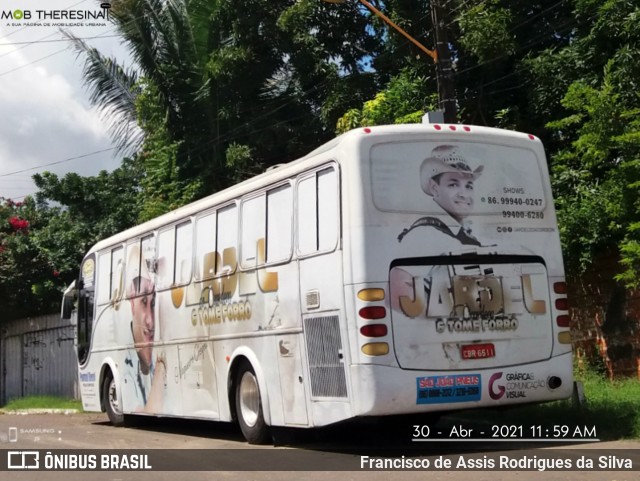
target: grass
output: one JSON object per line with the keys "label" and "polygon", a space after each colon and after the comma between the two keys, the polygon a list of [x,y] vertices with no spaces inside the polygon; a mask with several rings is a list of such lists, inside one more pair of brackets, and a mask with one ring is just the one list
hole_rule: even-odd
{"label": "grass", "polygon": [[634,378],[611,381],[591,371],[584,371],[576,374],[576,381],[583,381],[586,403],[581,406],[574,405],[571,400],[558,401],[544,404],[519,406],[505,409],[466,411],[452,417],[451,421],[461,418],[470,423],[481,421],[484,426],[488,424],[505,425],[521,425],[524,429],[523,437],[531,437],[530,426],[539,425],[553,433],[554,426],[569,426],[566,438],[593,437],[591,429],[595,426],[596,436],[602,440],[633,439],[640,439],[640,381]]}
{"label": "grass", "polygon": [[5,411],[32,409],[75,409],[82,412],[82,403],[78,400],[72,400],[51,396],[28,396],[30,397],[20,398],[12,400],[1,408]]}

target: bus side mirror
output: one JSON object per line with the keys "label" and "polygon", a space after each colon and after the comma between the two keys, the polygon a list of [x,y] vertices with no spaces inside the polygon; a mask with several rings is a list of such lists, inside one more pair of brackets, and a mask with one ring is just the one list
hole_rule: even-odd
{"label": "bus side mirror", "polygon": [[62,319],[67,320],[71,319],[72,313],[74,309],[74,305],[75,303],[73,298],[69,297],[64,297],[63,300],[62,310],[61,317]]}
{"label": "bus side mirror", "polygon": [[63,299],[61,313],[61,318],[65,320],[72,320],[76,316],[72,316],[75,307],[75,303],[77,295],[76,285],[75,280],[65,291],[63,295]]}

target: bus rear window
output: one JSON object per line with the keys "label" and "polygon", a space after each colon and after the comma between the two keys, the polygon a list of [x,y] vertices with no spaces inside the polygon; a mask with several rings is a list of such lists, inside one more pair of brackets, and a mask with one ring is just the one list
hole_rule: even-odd
{"label": "bus rear window", "polygon": [[423,142],[398,142],[378,144],[371,149],[371,179],[374,204],[379,210],[393,212],[438,214],[444,210],[463,210],[468,215],[499,214],[509,212],[515,217],[534,217],[543,211],[547,203],[541,169],[539,165],[541,161],[532,150],[499,145],[464,142]]}

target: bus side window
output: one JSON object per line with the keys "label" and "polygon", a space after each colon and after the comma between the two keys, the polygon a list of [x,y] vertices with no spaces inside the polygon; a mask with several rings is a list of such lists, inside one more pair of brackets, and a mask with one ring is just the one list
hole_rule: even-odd
{"label": "bus side window", "polygon": [[338,239],[339,217],[339,195],[336,169],[329,168],[317,173],[318,218],[318,251],[329,251],[335,249]]}
{"label": "bus side window", "polygon": [[336,169],[328,168],[300,180],[297,187],[297,228],[298,238],[297,247],[300,255],[306,255],[333,250],[337,244],[339,224],[339,195]]}
{"label": "bus side window", "polygon": [[161,290],[171,287],[173,282],[174,272],[175,240],[174,228],[172,227],[165,230],[161,230],[158,235],[158,260],[156,284],[158,289]]}
{"label": "bus side window", "polygon": [[110,251],[101,253],[98,259],[97,280],[97,297],[96,301],[98,305],[103,305],[107,303],[111,300],[111,261],[112,255]]}
{"label": "bus side window", "polygon": [[122,299],[123,295],[123,284],[124,280],[123,263],[123,258],[124,248],[118,247],[103,253],[99,256],[97,274],[96,301],[97,305],[103,305],[109,303],[116,303]]}
{"label": "bus side window", "polygon": [[174,285],[184,285],[191,281],[192,267],[193,235],[191,222],[186,222],[177,226],[176,227],[176,242]]}
{"label": "bus side window", "polygon": [[297,189],[297,227],[296,231],[298,236],[298,251],[302,256],[316,252],[318,247],[317,238],[317,213],[316,178],[315,175],[301,180],[298,184]]}
{"label": "bus side window", "polygon": [[109,275],[110,287],[109,293],[111,302],[118,302],[123,298],[124,292],[124,250],[121,246],[111,251],[111,262]]}
{"label": "bus side window", "polygon": [[266,262],[269,263],[287,261],[291,258],[292,250],[292,232],[293,200],[291,187],[289,184],[273,189],[267,192],[267,222],[266,245]]}
{"label": "bus side window", "polygon": [[126,260],[125,267],[126,271],[125,275],[124,292],[127,299],[135,297],[139,295],[137,288],[134,288],[136,279],[142,272],[146,270],[155,282],[155,273],[157,269],[156,246],[156,239],[155,234],[150,234],[135,241],[127,246]]}
{"label": "bus side window", "polygon": [[[217,211],[216,233],[216,241],[217,251],[221,258],[224,264],[224,256],[226,250],[233,251],[237,248],[238,240],[238,210],[235,204],[222,208]],[[236,262],[233,258],[233,262],[229,264],[216,265],[216,276],[223,275],[229,275],[235,272],[237,267]]]}
{"label": "bus side window", "polygon": [[158,235],[158,243],[156,271],[156,287],[160,290],[172,287],[186,284],[191,280],[192,266],[192,223],[189,221],[160,231]]}
{"label": "bus side window", "polygon": [[266,213],[265,206],[266,198],[263,193],[257,197],[247,199],[242,201],[241,208],[241,243],[240,247],[241,259],[240,263],[243,268],[253,268],[258,265],[257,244],[258,240],[265,238]]}
{"label": "bus side window", "polygon": [[215,213],[210,213],[201,217],[196,220],[195,237],[196,246],[195,247],[195,258],[196,264],[194,269],[194,273],[196,280],[207,280],[213,278],[215,274],[215,269],[216,235],[216,217]]}

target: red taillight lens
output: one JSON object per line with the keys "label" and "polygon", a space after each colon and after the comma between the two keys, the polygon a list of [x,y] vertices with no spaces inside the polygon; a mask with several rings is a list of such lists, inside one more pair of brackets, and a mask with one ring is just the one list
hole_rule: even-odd
{"label": "red taillight lens", "polygon": [[381,306],[371,306],[367,307],[361,308],[359,312],[359,316],[365,319],[373,320],[376,319],[380,319],[386,317],[386,311],[385,307]]}
{"label": "red taillight lens", "polygon": [[553,289],[556,294],[565,294],[567,293],[567,289],[566,282],[557,282],[553,284]]}
{"label": "red taillight lens", "polygon": [[556,309],[561,310],[568,310],[569,306],[568,299],[566,298],[560,298],[555,300],[555,303]]}
{"label": "red taillight lens", "polygon": [[556,318],[556,322],[558,327],[570,327],[570,316],[566,315],[561,315]]}
{"label": "red taillight lens", "polygon": [[370,337],[382,337],[387,335],[388,330],[386,325],[382,324],[370,324],[372,325],[367,325],[360,328],[360,332],[363,336]]}

